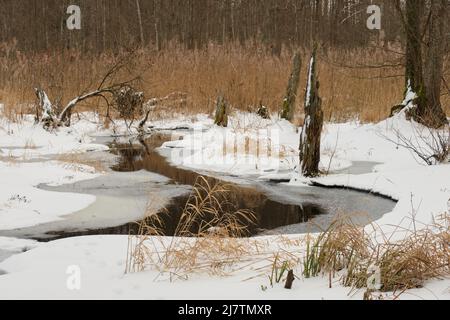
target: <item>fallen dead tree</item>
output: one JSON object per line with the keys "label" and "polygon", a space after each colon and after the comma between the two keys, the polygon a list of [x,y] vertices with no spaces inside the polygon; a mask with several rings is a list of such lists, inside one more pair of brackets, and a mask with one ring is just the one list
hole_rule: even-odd
{"label": "fallen dead tree", "polygon": [[149,100],[145,103],[144,108],[152,108],[152,107],[164,105],[165,106],[170,106],[174,105],[181,106],[185,106],[187,102],[188,95],[186,93],[180,92],[173,92],[162,98],[153,98]]}
{"label": "fallen dead tree", "polygon": [[132,52],[119,60],[109,69],[100,82],[96,89],[82,93],[71,100],[63,107],[53,104],[45,90],[41,88],[35,88],[35,92],[37,99],[35,119],[37,123],[41,123],[46,130],[52,130],[61,126],[70,126],[72,113],[76,106],[82,102],[95,98],[99,98],[104,100],[107,106],[106,117],[110,118],[110,110],[112,106],[118,112],[119,116],[131,124],[127,124],[128,129],[136,117],[143,114],[144,93],[135,89],[134,84],[140,80],[140,75],[124,81],[115,81],[114,79],[118,72],[125,67],[132,58]]}
{"label": "fallen dead tree", "polygon": [[164,97],[160,98],[152,98],[143,104],[143,118],[139,122],[137,129],[138,135],[142,136],[146,134],[146,124],[149,119],[150,112],[157,112],[155,111],[164,112],[174,109],[178,107],[185,107],[187,103],[188,94],[181,92],[173,92]]}
{"label": "fallen dead tree", "polygon": [[143,98],[143,92],[138,92],[126,83],[121,83],[108,87],[98,89],[76,97],[73,99],[58,113],[56,108],[51,102],[47,94],[43,89],[37,88],[35,90],[38,101],[36,113],[36,122],[42,123],[43,127],[46,129],[53,129],[60,126],[71,126],[71,117],[73,110],[79,103],[92,98],[100,98],[104,99],[108,107],[107,115],[109,118],[109,111],[111,104],[111,98],[116,101],[120,99],[119,97],[128,96],[128,98],[123,98],[123,102],[128,101],[129,103],[116,105],[119,113],[125,119],[131,119],[135,113],[140,113],[139,108],[142,108]]}

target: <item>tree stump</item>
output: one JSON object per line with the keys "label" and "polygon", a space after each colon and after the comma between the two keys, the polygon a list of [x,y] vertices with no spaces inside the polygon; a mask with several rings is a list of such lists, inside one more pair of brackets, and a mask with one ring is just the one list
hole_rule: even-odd
{"label": "tree stump", "polygon": [[323,112],[321,108],[321,99],[319,96],[319,81],[317,80],[316,69],[316,47],[313,51],[309,66],[309,71],[306,91],[305,104],[305,119],[300,138],[300,169],[304,177],[315,177],[319,175],[320,149],[321,135],[323,124]]}
{"label": "tree stump", "polygon": [[285,284],[285,289],[292,289],[293,282],[295,279],[295,278],[293,270],[289,270]]}
{"label": "tree stump", "polygon": [[283,101],[282,109],[280,114],[281,118],[290,121],[292,121],[294,115],[296,96],[297,98],[297,93],[300,81],[301,64],[301,60],[300,53],[298,52],[294,55],[293,62],[293,68],[289,80],[286,95]]}
{"label": "tree stump", "polygon": [[214,124],[223,127],[227,127],[228,125],[228,104],[224,98],[223,96],[219,96],[217,100],[216,107],[215,119]]}
{"label": "tree stump", "polygon": [[[39,88],[35,88],[35,92],[38,102],[37,101],[35,121],[37,122],[41,122],[44,129],[48,130],[56,126],[55,119],[55,115],[53,105],[48,97],[48,96],[44,90]],[[40,113],[42,115],[40,118]]]}
{"label": "tree stump", "polygon": [[257,111],[257,116],[258,114],[261,118],[266,119],[270,119],[270,115],[268,110],[267,107],[266,107],[261,103]]}

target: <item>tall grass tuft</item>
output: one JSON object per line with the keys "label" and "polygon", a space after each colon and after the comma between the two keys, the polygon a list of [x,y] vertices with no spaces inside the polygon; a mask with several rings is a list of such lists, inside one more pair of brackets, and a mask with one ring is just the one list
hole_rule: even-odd
{"label": "tall grass tuft", "polygon": [[306,254],[303,260],[303,274],[306,278],[328,273],[331,278],[339,274],[343,285],[354,288],[366,288],[371,271],[374,267],[380,270],[380,291],[391,292],[402,291],[423,286],[424,282],[431,279],[450,276],[449,221],[448,216],[444,216],[433,225],[421,230],[409,230],[402,240],[390,241],[387,236],[383,242],[377,242],[360,227],[356,226],[346,219],[337,220],[325,231],[314,237],[308,237],[306,245]]}
{"label": "tall grass tuft", "polygon": [[195,272],[206,272],[212,274],[225,274],[227,269],[235,263],[244,260],[246,256],[252,256],[252,241],[240,241],[239,237],[247,236],[249,233],[248,226],[256,222],[256,218],[253,212],[236,208],[230,200],[230,188],[226,185],[219,183],[211,184],[205,177],[199,177],[185,206],[175,230],[174,237],[165,237],[163,233],[163,222],[160,216],[152,215],[141,223],[137,236],[130,236],[127,272],[138,272],[151,268],[155,268],[162,274],[169,274],[171,278],[184,278]]}

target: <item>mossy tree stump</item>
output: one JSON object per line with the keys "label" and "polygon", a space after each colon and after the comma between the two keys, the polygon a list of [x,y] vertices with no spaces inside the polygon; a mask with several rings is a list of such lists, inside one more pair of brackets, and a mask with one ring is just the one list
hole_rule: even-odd
{"label": "mossy tree stump", "polygon": [[322,102],[319,96],[319,82],[316,73],[316,47],[313,51],[309,66],[309,71],[306,91],[305,104],[305,119],[300,138],[300,169],[304,177],[315,177],[319,175],[320,149],[321,135],[323,124],[323,112],[321,106]]}
{"label": "mossy tree stump", "polygon": [[214,124],[223,127],[227,127],[228,125],[228,104],[226,100],[225,100],[223,96],[219,96],[217,100],[216,107],[215,119]]}
{"label": "mossy tree stump", "polygon": [[295,103],[299,86],[300,80],[301,64],[301,60],[300,53],[298,52],[294,55],[293,62],[293,68],[289,80],[285,98],[284,98],[280,115],[281,118],[290,121],[292,121],[294,115],[295,107]]}

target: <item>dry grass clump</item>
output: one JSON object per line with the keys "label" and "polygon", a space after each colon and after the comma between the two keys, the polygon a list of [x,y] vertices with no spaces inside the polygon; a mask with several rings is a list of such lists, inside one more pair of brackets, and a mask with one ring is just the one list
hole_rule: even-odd
{"label": "dry grass clump", "polygon": [[426,280],[437,278],[449,274],[449,244],[442,241],[441,235],[436,235],[429,232],[429,231],[415,233],[406,239],[394,244],[390,243],[382,246],[382,253],[376,261],[381,270],[382,286],[383,291],[396,291],[400,289],[405,289],[421,287]]}
{"label": "dry grass clump", "polygon": [[296,254],[286,250],[284,250],[274,254],[269,260],[271,263],[271,272],[269,276],[269,281],[272,288],[276,284],[280,283],[286,280],[286,277],[289,271],[294,269],[298,264],[300,260]]}
{"label": "dry grass clump", "polygon": [[237,238],[249,235],[248,225],[256,223],[256,216],[249,210],[236,208],[229,196],[231,191],[230,186],[224,184],[218,183],[211,184],[205,177],[199,177],[194,186],[194,190],[187,202],[175,231],[175,236],[184,237],[203,237],[214,234],[224,237],[232,237]]}
{"label": "dry grass clump", "polygon": [[446,215],[440,217],[438,222],[429,228],[419,231],[410,232],[409,236],[402,240],[394,243],[386,243],[381,245],[380,255],[377,258],[377,263],[380,267],[384,291],[395,291],[399,289],[405,289],[421,287],[426,280],[442,277],[450,275],[450,244],[449,240],[450,234],[450,216]]}
{"label": "dry grass clump", "polygon": [[320,272],[330,272],[334,276],[335,272],[347,269],[349,273],[354,273],[355,262],[367,258],[369,254],[369,241],[364,235],[362,229],[351,222],[350,218],[340,217],[330,225],[328,229],[316,237],[308,236],[306,243],[306,253],[303,265],[303,273],[306,278],[318,276]]}
{"label": "dry grass clump", "polygon": [[240,237],[249,235],[249,225],[254,224],[257,219],[250,210],[237,209],[230,199],[230,190],[228,186],[219,183],[211,184],[205,177],[199,177],[176,225],[174,237],[164,237],[164,223],[160,216],[152,215],[140,224],[138,235],[129,237],[129,250],[127,268],[127,272],[137,272],[152,268],[156,268],[161,274],[168,273],[171,278],[187,278],[189,274],[197,272],[204,272],[223,275],[235,264],[254,257],[258,250],[258,245],[253,246],[251,240],[243,241]]}
{"label": "dry grass clump", "polygon": [[80,165],[85,165],[90,167],[96,172],[104,172],[107,170],[107,166],[99,159],[91,159],[87,157],[85,153],[78,153],[74,153],[60,154],[56,157],[56,160],[64,163],[64,164],[72,169],[76,170],[80,168]]}
{"label": "dry grass clump", "polygon": [[329,274],[331,279],[340,271],[342,285],[354,288],[363,288],[368,286],[368,281],[374,270],[378,270],[380,277],[379,289],[384,292],[396,292],[423,286],[425,281],[436,278],[450,276],[449,225],[449,216],[444,216],[437,224],[418,231],[409,231],[406,237],[399,241],[392,242],[386,239],[383,243],[375,243],[373,239],[360,228],[347,221],[334,222],[328,229],[315,238],[307,241],[307,249],[303,264],[304,264],[303,273],[305,277],[317,276],[321,274]]}

